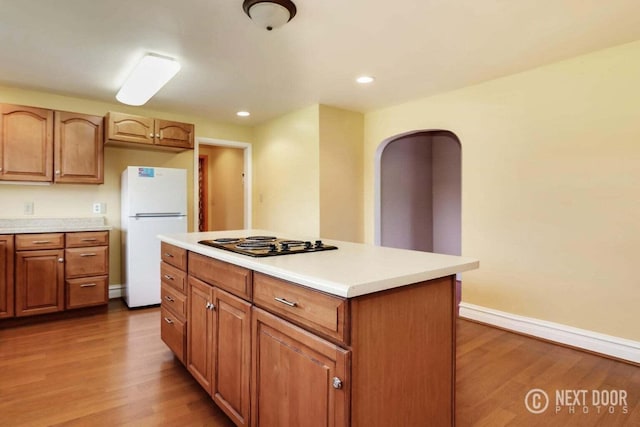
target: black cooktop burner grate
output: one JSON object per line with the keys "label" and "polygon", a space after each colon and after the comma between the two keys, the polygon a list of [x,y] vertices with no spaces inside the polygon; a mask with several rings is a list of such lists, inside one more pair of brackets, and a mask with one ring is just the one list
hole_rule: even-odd
{"label": "black cooktop burner grate", "polygon": [[205,245],[237,253],[254,257],[265,257],[301,253],[325,251],[338,249],[336,246],[326,245],[320,240],[316,240],[315,242],[298,240],[285,239],[281,239],[271,236],[250,236],[245,238],[221,238],[209,240],[202,240],[198,243]]}

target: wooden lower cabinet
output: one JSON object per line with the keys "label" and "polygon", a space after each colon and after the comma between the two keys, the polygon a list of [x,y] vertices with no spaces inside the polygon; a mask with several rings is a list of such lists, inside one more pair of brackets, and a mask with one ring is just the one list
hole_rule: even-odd
{"label": "wooden lower cabinet", "polygon": [[192,375],[209,394],[211,393],[211,385],[212,347],[211,343],[213,338],[213,312],[209,309],[213,296],[213,288],[205,283],[190,276],[188,282],[188,317],[187,324],[188,330],[187,334],[188,338],[187,343],[187,368]]}
{"label": "wooden lower cabinet", "polygon": [[15,273],[15,306],[16,316],[27,316],[55,312],[64,310],[64,250],[60,249],[23,251],[16,252]]}
{"label": "wooden lower cabinet", "polygon": [[13,274],[14,270],[14,235],[0,235],[0,318],[14,317],[14,278]]}
{"label": "wooden lower cabinet", "polygon": [[252,402],[252,426],[299,426],[318,427],[331,426],[338,427],[350,425],[349,407],[350,391],[350,351],[341,348],[263,310],[254,307],[253,313]]}
{"label": "wooden lower cabinet", "polygon": [[193,277],[189,277],[189,289],[187,369],[208,393],[223,411],[239,426],[248,425],[250,412],[250,390],[249,386],[251,349],[251,304],[222,290],[209,285]]}
{"label": "wooden lower cabinet", "polygon": [[[258,427],[346,427],[430,426],[453,427],[455,423],[455,275],[449,276],[346,299],[249,270],[238,283],[249,283],[252,292],[245,292],[246,286],[230,286],[224,279],[240,276],[227,274],[242,267],[227,265],[219,260],[209,263],[207,257],[188,252],[186,364],[188,370],[236,425]],[[163,304],[163,313],[180,312],[182,300],[175,292],[180,289],[174,281],[163,281],[165,296],[172,299],[171,304]],[[162,333],[166,343],[170,337],[167,331]],[[169,342],[174,353],[181,350]]]}

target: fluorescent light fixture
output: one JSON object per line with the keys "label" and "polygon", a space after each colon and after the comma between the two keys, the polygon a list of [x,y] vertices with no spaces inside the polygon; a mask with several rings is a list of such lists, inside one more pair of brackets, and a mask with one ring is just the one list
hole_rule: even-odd
{"label": "fluorescent light fixture", "polygon": [[361,76],[357,78],[356,77],[356,81],[361,84],[365,84],[372,83],[375,79],[374,77],[370,76]]}
{"label": "fluorescent light fixture", "polygon": [[246,111],[238,111],[236,114],[237,116],[242,117],[246,117],[250,116],[250,112]]}
{"label": "fluorescent light fixture", "polygon": [[128,77],[124,84],[116,95],[116,99],[122,103],[135,106],[139,106],[144,104],[166,84],[180,69],[180,64],[172,58],[162,56],[154,54],[147,54],[137,65]]}

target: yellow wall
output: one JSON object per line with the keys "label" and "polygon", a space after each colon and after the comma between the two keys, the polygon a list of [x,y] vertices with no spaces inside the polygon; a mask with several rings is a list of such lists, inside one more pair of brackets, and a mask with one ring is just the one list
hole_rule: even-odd
{"label": "yellow wall", "polygon": [[255,128],[253,151],[254,170],[253,213],[254,227],[275,231],[294,237],[318,237],[361,242],[363,238],[363,161],[362,156],[364,119],[363,114],[321,105],[314,105],[275,119]]}
{"label": "yellow wall", "polygon": [[639,341],[638,314],[640,299],[637,259],[640,252],[640,157],[640,42],[635,42],[452,92],[365,114],[365,239],[373,242],[373,171],[375,150],[384,139],[407,131],[423,129],[446,129],[455,133],[462,143],[462,255],[480,258],[480,269],[463,275],[463,300],[474,304]]}
{"label": "yellow wall", "polygon": [[358,242],[363,242],[363,132],[364,118],[363,114],[321,105],[319,109],[320,139],[320,235],[325,238]]}
{"label": "yellow wall", "polygon": [[319,106],[315,105],[279,117],[255,128],[253,151],[253,228],[272,230],[288,236],[314,237],[319,235],[320,228],[319,215],[319,131],[318,114]]}
{"label": "yellow wall", "polygon": [[[0,184],[0,217],[10,218],[31,217],[93,217],[91,209],[93,202],[102,202],[107,203],[106,222],[113,227],[110,238],[110,284],[117,284],[121,283],[120,266],[120,175],[126,166],[131,165],[184,168],[188,170],[188,201],[189,229],[193,224],[193,151],[178,153],[122,148],[105,146],[105,181],[103,185],[88,185],[58,184],[46,186]],[[230,140],[251,141],[251,129],[247,127],[219,124],[203,118],[130,107],[115,103],[106,103],[14,88],[0,87],[0,103],[9,103],[85,113],[104,116],[110,110],[191,123],[195,124],[196,136]],[[34,216],[23,216],[23,206],[26,201],[34,202]]]}

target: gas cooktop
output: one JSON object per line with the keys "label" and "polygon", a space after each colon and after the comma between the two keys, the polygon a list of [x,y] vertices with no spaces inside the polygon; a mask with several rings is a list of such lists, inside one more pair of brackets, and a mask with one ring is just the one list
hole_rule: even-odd
{"label": "gas cooktop", "polygon": [[294,254],[311,252],[315,252],[338,249],[336,246],[326,245],[319,239],[314,242],[279,238],[272,236],[251,236],[242,238],[223,238],[199,241],[198,243],[220,249],[254,257],[263,257]]}

